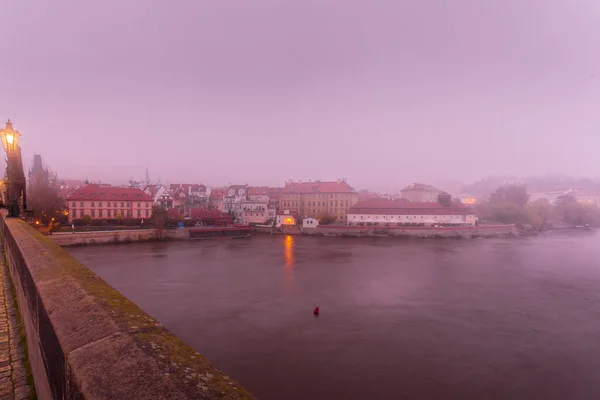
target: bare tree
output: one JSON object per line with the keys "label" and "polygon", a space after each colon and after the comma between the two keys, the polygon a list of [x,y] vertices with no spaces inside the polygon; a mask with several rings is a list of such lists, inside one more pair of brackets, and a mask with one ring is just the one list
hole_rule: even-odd
{"label": "bare tree", "polygon": [[40,173],[35,176],[30,178],[28,192],[28,209],[32,210],[35,218],[39,219],[45,224],[53,218],[57,219],[61,217],[66,209],[65,201],[59,192],[56,176],[51,174],[46,169],[45,173]]}
{"label": "bare tree", "polygon": [[167,220],[168,214],[166,209],[159,205],[154,205],[152,209],[151,223],[157,231],[157,238],[160,240],[164,238],[164,231]]}

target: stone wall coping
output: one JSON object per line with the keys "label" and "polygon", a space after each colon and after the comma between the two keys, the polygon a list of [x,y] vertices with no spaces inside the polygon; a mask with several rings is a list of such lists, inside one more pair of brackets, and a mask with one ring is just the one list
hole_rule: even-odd
{"label": "stone wall coping", "polygon": [[[150,316],[70,255],[48,237],[42,235],[23,221],[16,219],[6,219],[5,223],[19,249],[37,292],[36,307],[46,312],[64,358],[70,382],[50,382],[50,386],[61,383],[67,392],[72,388],[76,394],[73,398],[80,394],[86,399],[255,399],[250,393]],[[27,304],[20,304],[21,309],[27,308],[34,312],[30,299],[26,299]],[[45,359],[56,355],[44,354]]]}
{"label": "stone wall coping", "polygon": [[128,230],[110,230],[88,231],[79,231],[74,233],[72,232],[52,232],[50,236],[70,235],[77,234],[101,234],[105,233],[107,234],[112,233],[112,234],[120,232],[126,233],[129,232],[151,232],[156,230],[154,229],[130,229]]}

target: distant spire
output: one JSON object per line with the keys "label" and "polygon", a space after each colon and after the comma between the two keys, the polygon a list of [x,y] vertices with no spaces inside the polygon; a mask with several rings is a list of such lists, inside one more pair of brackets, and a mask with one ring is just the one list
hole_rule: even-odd
{"label": "distant spire", "polygon": [[149,174],[148,167],[146,167],[146,183],[149,184],[150,184],[150,179]]}

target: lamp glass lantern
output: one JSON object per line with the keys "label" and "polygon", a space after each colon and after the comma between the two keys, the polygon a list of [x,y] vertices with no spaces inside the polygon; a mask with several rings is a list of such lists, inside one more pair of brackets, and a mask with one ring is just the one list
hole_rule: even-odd
{"label": "lamp glass lantern", "polygon": [[0,129],[0,137],[2,141],[3,146],[7,154],[11,153],[18,148],[19,139],[21,135],[18,131],[13,129],[12,122],[8,120],[4,129]]}

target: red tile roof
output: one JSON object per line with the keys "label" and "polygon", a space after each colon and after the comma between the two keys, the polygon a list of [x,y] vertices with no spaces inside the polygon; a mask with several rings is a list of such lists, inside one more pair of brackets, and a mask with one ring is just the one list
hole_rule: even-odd
{"label": "red tile roof", "polygon": [[278,187],[269,187],[268,191],[269,199],[269,200],[273,202],[277,202],[280,198],[284,190],[284,188]]}
{"label": "red tile roof", "polygon": [[265,186],[248,186],[247,191],[248,191],[248,195],[268,195],[269,193],[269,187]]}
{"label": "red tile roof", "polygon": [[211,190],[210,197],[212,199],[217,199],[217,198],[221,199],[226,195],[227,191],[227,189],[221,188],[215,188]]}
{"label": "red tile roof", "polygon": [[87,185],[78,189],[68,196],[66,200],[68,201],[73,200],[116,200],[114,199],[133,201],[153,201],[153,198],[138,188],[128,188],[108,186],[92,184]]}
{"label": "red tile roof", "polygon": [[327,182],[316,181],[314,182],[288,182],[283,189],[282,193],[302,193],[306,194],[311,193],[355,193],[355,191],[347,182],[343,181]]}
{"label": "red tile roof", "polygon": [[350,208],[347,214],[362,214],[401,215],[408,214],[431,215],[441,215],[451,214],[470,215],[475,213],[470,207],[463,204],[454,203],[450,206],[445,206],[437,202],[410,202],[406,200],[385,200],[376,199],[372,200],[360,201]]}

